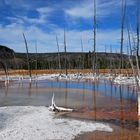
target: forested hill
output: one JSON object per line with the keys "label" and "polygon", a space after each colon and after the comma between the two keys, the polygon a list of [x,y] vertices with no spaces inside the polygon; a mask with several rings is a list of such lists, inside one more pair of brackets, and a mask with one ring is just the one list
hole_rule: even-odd
{"label": "forested hill", "polygon": [[0,59],[4,59],[11,58],[13,57],[14,51],[11,49],[5,46],[1,45],[0,46]]}
{"label": "forested hill", "polygon": [[[14,68],[27,69],[27,64],[26,53],[19,53],[15,52],[11,49],[5,46],[0,45],[0,57],[2,61],[4,61],[9,68]],[[34,53],[30,53],[29,56],[32,69],[35,69],[36,64],[39,70],[40,69],[57,69],[59,66],[58,57],[58,53],[40,53],[36,54]],[[85,53],[77,52],[68,52],[66,57],[67,59],[68,68],[72,69],[77,68],[91,68],[92,66],[92,52],[83,52]],[[112,53],[99,52],[97,53],[96,54],[97,68],[109,68],[111,64],[112,66],[112,67],[116,68],[119,66],[120,54]],[[62,51],[60,54],[61,60],[61,65],[63,69],[65,66],[65,55]],[[124,66],[127,67],[129,66],[128,62],[128,57],[127,55],[123,55],[124,61]]]}

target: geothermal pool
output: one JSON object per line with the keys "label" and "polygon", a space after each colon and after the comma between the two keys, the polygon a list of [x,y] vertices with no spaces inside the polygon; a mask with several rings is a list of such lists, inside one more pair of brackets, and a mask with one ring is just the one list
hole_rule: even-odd
{"label": "geothermal pool", "polygon": [[[109,123],[113,127],[115,131],[111,134],[105,133],[101,133],[101,135],[97,132],[90,133],[78,136],[74,139],[84,140],[82,139],[93,139],[97,135],[97,139],[103,139],[106,135],[110,138],[115,138],[119,139],[127,137],[126,139],[135,137],[136,140],[138,137],[138,129],[137,106],[137,94],[133,86],[121,85],[113,84],[110,80],[88,81],[68,81],[62,80],[64,81],[54,80],[46,80],[34,81],[30,82],[25,80],[21,82],[19,81],[13,81],[6,87],[1,84],[0,93],[0,107],[7,106],[49,106],[51,103],[51,99],[54,92],[55,96],[55,101],[56,105],[71,108],[75,108],[76,112],[60,114],[58,113],[62,118],[73,118],[79,120],[93,120],[99,122]],[[122,131],[124,132],[122,135]]]}

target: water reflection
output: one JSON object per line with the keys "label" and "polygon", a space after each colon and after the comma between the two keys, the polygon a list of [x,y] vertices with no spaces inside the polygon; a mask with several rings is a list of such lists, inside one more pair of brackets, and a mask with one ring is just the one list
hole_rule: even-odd
{"label": "water reflection", "polygon": [[[7,87],[1,87],[0,92],[0,106],[11,105],[41,105],[48,106],[51,102],[52,94],[55,93],[55,101],[58,106],[62,106],[71,108],[75,108],[80,110],[84,110],[83,112],[85,117],[95,120],[103,119],[108,118],[108,120],[113,120],[120,121],[120,122],[123,128],[126,123],[132,122],[132,120],[135,121],[137,114],[137,95],[135,90],[133,87],[125,86],[115,85],[110,81],[105,80],[101,80],[93,82],[89,81],[90,82],[83,82],[77,81],[79,82],[71,81],[55,81],[41,80],[43,81],[33,82],[29,82],[25,81],[18,83],[20,82],[14,82],[6,88]],[[88,113],[85,112],[88,111]]]}
{"label": "water reflection", "polygon": [[8,93],[9,87],[10,86],[5,86],[5,96],[6,98]]}
{"label": "water reflection", "polygon": [[[95,86],[99,84],[98,83],[96,85],[95,82],[93,83],[93,88],[92,91],[93,91],[93,112],[94,112],[94,120],[96,121],[96,92],[98,91],[98,88],[97,88],[97,91],[96,90]],[[97,87],[99,87],[97,86]]]}
{"label": "water reflection", "polygon": [[[5,94],[8,94],[13,91],[20,94],[26,95],[27,92],[29,96],[33,96],[36,94],[33,94],[34,92],[41,95],[42,93],[43,92],[48,93],[52,92],[51,93],[55,92],[60,94],[65,93],[64,94],[63,98],[65,99],[65,103],[63,103],[67,106],[68,105],[67,100],[69,100],[69,94],[76,96],[80,96],[82,92],[82,100],[79,102],[83,102],[83,103],[87,101],[89,97],[89,93],[92,92],[93,92],[93,102],[94,102],[95,98],[99,98],[94,94],[98,92],[98,96],[109,97],[111,98],[109,99],[119,99],[121,104],[123,103],[123,100],[133,101],[137,101],[137,95],[135,90],[133,87],[125,86],[115,85],[111,82],[107,81],[86,82],[79,82],[59,81],[39,81],[37,82],[24,82],[20,83],[16,82],[9,86],[5,87]],[[4,88],[0,88],[2,94]],[[72,90],[74,91],[74,90],[78,93],[73,93]],[[47,94],[43,96],[48,96]],[[62,93],[61,92],[61,90],[63,90]],[[10,91],[8,90],[9,88],[10,90]],[[69,90],[72,89],[71,91]],[[90,98],[89,100],[91,100]]]}
{"label": "water reflection", "polygon": [[123,100],[123,94],[122,96],[123,92],[123,87],[121,86],[119,86],[120,94],[120,118],[122,126],[123,127],[124,127],[123,122],[124,124],[124,113],[123,110],[124,112],[123,105],[124,107]]}
{"label": "water reflection", "polygon": [[68,82],[66,80],[65,84],[65,88],[66,86],[65,91],[65,99],[64,97],[65,101],[65,107],[67,108],[68,107],[67,102],[67,97],[68,99],[67,95],[68,97],[67,93],[68,95],[67,87],[68,89]]}
{"label": "water reflection", "polygon": [[29,82],[28,92],[29,98],[31,95],[32,82]]}

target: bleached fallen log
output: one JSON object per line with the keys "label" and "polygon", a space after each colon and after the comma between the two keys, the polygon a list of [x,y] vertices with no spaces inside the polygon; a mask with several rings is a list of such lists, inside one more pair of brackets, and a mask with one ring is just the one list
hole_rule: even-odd
{"label": "bleached fallen log", "polygon": [[51,105],[50,104],[49,109],[50,111],[59,112],[72,112],[73,110],[73,109],[61,107],[59,107],[55,104],[54,99],[54,93],[53,93]]}

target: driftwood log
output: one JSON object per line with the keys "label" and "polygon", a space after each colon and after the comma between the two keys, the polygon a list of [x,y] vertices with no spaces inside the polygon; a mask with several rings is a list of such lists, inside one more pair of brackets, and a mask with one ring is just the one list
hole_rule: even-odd
{"label": "driftwood log", "polygon": [[73,109],[61,107],[59,107],[55,104],[54,99],[54,92],[53,94],[51,104],[49,107],[49,110],[55,112],[72,112],[73,110]]}

